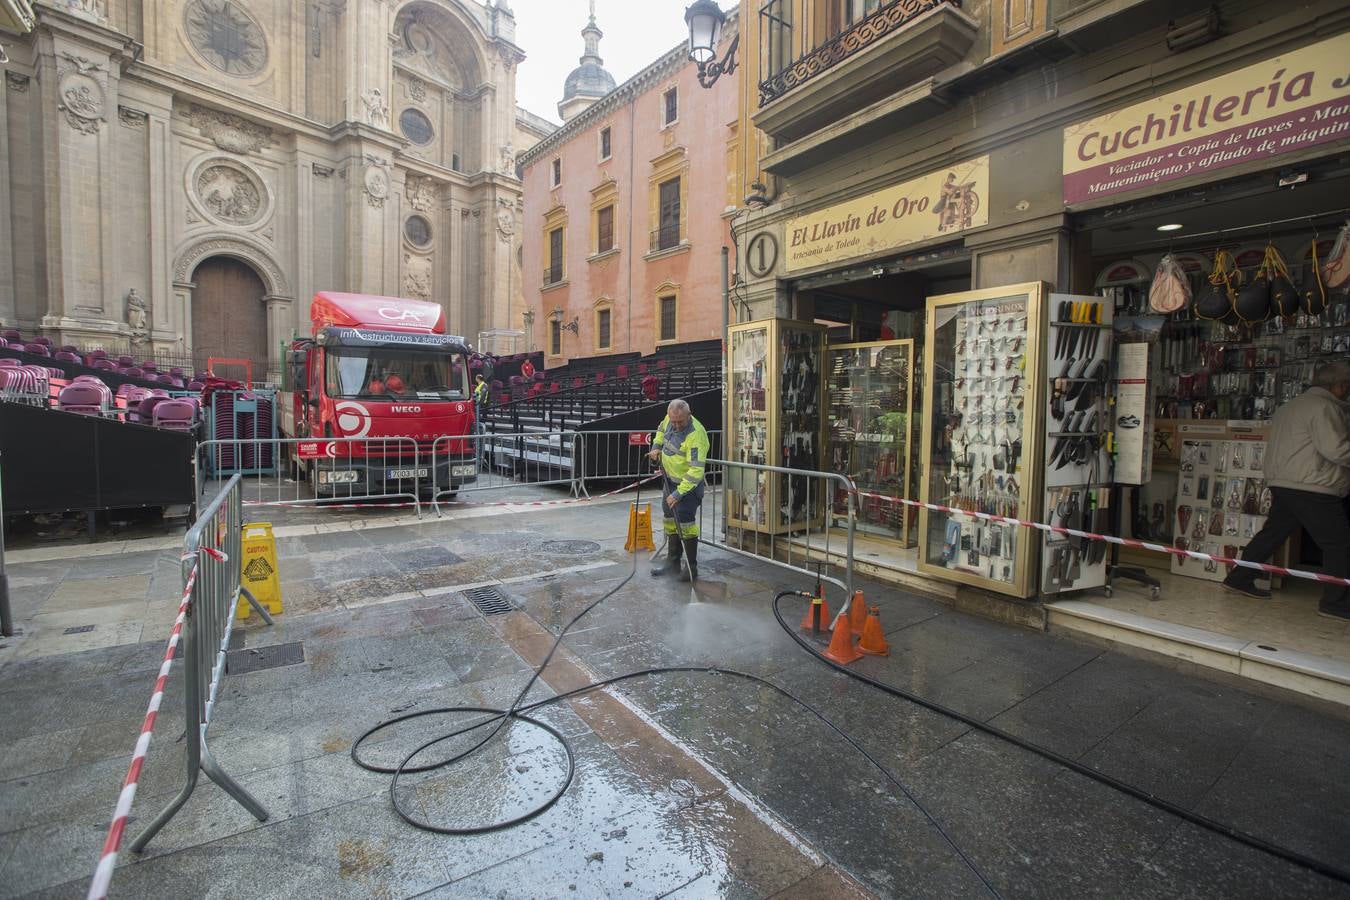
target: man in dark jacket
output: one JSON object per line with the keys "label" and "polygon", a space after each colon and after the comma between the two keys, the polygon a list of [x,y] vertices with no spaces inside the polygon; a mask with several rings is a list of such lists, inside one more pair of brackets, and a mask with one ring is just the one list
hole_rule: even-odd
{"label": "man in dark jacket", "polygon": [[[1318,367],[1312,387],[1277,410],[1272,420],[1263,469],[1273,500],[1266,524],[1242,553],[1243,560],[1264,563],[1302,525],[1322,549],[1324,573],[1343,578],[1350,576],[1350,526],[1344,501],[1350,490],[1350,438],[1344,402],[1350,395],[1350,362],[1336,361]],[[1350,592],[1343,586],[1326,584],[1319,607],[1319,615],[1350,620]],[[1270,598],[1270,592],[1255,586],[1256,570],[1236,566],[1224,581],[1225,588],[1260,599]]]}

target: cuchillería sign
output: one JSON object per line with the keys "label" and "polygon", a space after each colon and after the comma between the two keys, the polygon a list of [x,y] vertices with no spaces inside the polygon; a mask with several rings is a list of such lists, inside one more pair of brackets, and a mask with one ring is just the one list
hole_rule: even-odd
{"label": "cuchiller\u00eda sign", "polygon": [[786,226],[786,270],[793,271],[868,255],[988,224],[988,199],[989,157],[983,156],[929,173],[924,176],[790,220]]}
{"label": "cuchiller\u00eda sign", "polygon": [[1064,204],[1070,205],[1159,184],[1350,137],[1350,37],[1347,33],[1204,82],[1064,129],[1063,178]]}

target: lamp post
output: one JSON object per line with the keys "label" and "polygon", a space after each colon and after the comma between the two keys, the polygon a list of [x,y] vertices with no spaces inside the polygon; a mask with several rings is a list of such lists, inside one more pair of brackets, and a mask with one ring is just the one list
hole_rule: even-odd
{"label": "lamp post", "polygon": [[689,28],[689,58],[697,64],[699,84],[705,88],[711,88],[722,74],[733,74],[737,65],[735,57],[739,42],[739,34],[734,38],[721,60],[716,60],[716,49],[727,17],[715,0],[696,0],[686,9],[685,20]]}

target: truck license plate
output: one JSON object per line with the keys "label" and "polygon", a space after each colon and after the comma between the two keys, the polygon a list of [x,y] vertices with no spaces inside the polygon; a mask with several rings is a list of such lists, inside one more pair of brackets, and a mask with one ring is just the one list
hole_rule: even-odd
{"label": "truck license plate", "polygon": [[451,473],[454,476],[468,476],[476,474],[476,469],[474,464],[460,464],[452,466]]}
{"label": "truck license plate", "polygon": [[387,469],[386,474],[386,480],[421,478],[426,478],[428,475],[428,468]]}
{"label": "truck license plate", "polygon": [[358,481],[360,473],[355,470],[320,470],[318,473],[318,479],[320,484],[344,484],[355,483]]}

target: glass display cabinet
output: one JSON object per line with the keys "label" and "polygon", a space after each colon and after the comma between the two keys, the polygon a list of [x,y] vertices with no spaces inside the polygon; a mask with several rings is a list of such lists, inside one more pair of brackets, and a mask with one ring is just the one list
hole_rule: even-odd
{"label": "glass display cabinet", "polygon": [[[911,389],[914,343],[910,339],[878,342],[841,344],[828,346],[827,394],[829,405],[829,450],[827,470],[851,476],[860,491],[903,499],[911,499],[911,432],[913,393]],[[900,548],[912,547],[911,526],[916,519],[905,505],[880,498],[863,496],[858,499],[856,530],[899,542]],[[832,512],[835,526],[847,524],[847,498],[838,496]]]}
{"label": "glass display cabinet", "polygon": [[[727,454],[728,461],[811,470],[822,469],[825,425],[824,402],[825,326],[774,318],[735,325],[729,329],[726,431],[729,436]],[[818,480],[729,467],[725,475],[728,525],[771,535],[822,524],[829,499]]]}
{"label": "glass display cabinet", "polygon": [[926,354],[920,489],[922,501],[950,508],[952,512],[921,509],[919,567],[922,572],[1025,599],[1035,591],[1037,582],[1036,559],[1040,541],[1017,527],[961,514],[963,510],[1037,520],[1043,472],[1042,427],[1044,284],[1037,282],[932,297],[927,300]]}

